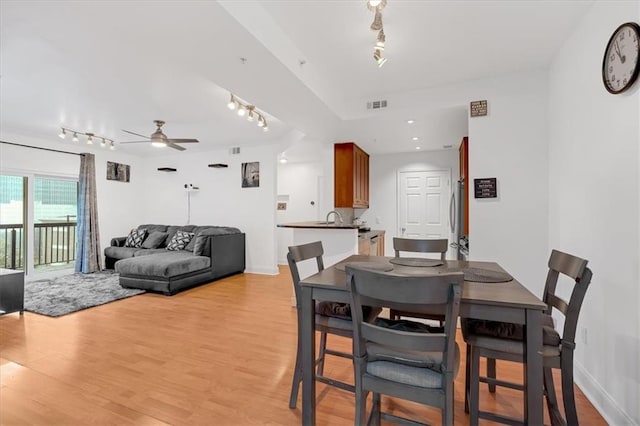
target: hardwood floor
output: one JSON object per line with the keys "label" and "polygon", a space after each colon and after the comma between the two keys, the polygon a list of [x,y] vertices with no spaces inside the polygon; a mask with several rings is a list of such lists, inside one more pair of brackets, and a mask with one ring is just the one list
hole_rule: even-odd
{"label": "hardwood floor", "polygon": [[[0,425],[76,425],[96,424],[139,425],[298,425],[301,419],[300,402],[297,409],[288,409],[288,403],[296,346],[296,313],[291,304],[291,279],[287,268],[282,268],[279,277],[248,274],[235,276],[170,297],[145,294],[58,318],[52,318],[29,313],[0,316]],[[353,425],[354,404],[353,394],[318,383],[317,425]],[[521,416],[522,394],[503,388],[491,396],[483,386],[481,393],[483,409]],[[440,411],[403,401],[383,398],[383,409],[440,424]],[[578,410],[582,425],[600,425],[607,424],[578,390]],[[469,424],[463,409],[464,366],[460,367],[455,390],[455,423],[461,425]],[[350,361],[330,357],[325,366],[325,374],[347,380],[353,375]],[[521,367],[516,364],[498,362],[498,377],[516,380],[522,376]],[[331,336],[328,345],[349,350],[350,340]]]}

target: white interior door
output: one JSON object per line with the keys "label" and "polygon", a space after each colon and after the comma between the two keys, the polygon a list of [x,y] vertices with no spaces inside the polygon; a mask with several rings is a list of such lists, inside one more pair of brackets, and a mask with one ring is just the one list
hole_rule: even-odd
{"label": "white interior door", "polygon": [[451,191],[450,171],[446,170],[433,171],[399,172],[399,223],[398,236],[406,238],[450,238],[448,207]]}

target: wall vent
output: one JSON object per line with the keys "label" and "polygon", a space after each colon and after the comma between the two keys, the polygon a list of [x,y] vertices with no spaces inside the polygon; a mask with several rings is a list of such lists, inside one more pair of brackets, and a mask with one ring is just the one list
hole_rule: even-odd
{"label": "wall vent", "polygon": [[377,100],[373,101],[367,102],[367,109],[372,109],[374,110],[383,108],[387,108],[388,104],[388,100]]}
{"label": "wall vent", "polygon": [[232,147],[230,150],[230,154],[235,155],[240,154],[240,147]]}

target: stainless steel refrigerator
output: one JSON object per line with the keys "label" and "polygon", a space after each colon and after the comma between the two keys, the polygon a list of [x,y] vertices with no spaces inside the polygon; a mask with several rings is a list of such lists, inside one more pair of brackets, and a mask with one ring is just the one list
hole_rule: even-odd
{"label": "stainless steel refrigerator", "polygon": [[454,234],[454,240],[451,244],[452,248],[456,249],[457,257],[458,260],[467,260],[469,252],[469,247],[468,236],[464,234],[465,212],[464,204],[465,202],[464,192],[465,184],[464,178],[461,178],[457,183],[456,189],[452,193],[450,203],[449,216],[452,236]]}

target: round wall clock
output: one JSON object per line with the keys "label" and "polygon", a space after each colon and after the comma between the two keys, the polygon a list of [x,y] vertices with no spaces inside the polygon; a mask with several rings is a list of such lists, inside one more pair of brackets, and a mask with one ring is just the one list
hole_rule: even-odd
{"label": "round wall clock", "polygon": [[640,64],[639,60],[640,52],[640,26],[632,21],[621,25],[614,31],[607,45],[604,56],[602,68],[602,76],[604,85],[607,91],[613,94],[619,94],[630,88],[638,77],[640,70]]}

